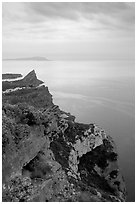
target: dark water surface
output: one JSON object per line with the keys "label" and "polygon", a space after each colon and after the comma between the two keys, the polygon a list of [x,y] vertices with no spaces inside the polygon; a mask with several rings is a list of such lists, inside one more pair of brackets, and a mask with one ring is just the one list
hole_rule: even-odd
{"label": "dark water surface", "polygon": [[3,73],[20,73],[24,75],[33,69],[35,69],[37,76],[45,82],[53,96],[54,103],[60,106],[60,108],[76,116],[76,121],[80,122],[89,123],[94,122],[104,129],[105,129],[106,133],[112,136],[117,146],[117,150],[119,154],[119,161],[122,173],[125,179],[128,195],[127,201],[135,201],[135,67],[134,62],[130,61],[68,61],[50,61],[44,62],[22,61],[3,61]]}

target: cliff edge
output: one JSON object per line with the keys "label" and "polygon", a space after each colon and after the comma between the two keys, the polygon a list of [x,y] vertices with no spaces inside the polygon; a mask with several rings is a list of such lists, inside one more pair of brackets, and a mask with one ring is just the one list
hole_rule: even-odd
{"label": "cliff edge", "polygon": [[75,122],[75,117],[70,114],[60,110],[58,106],[53,104],[52,97],[47,87],[41,85],[43,82],[37,79],[35,72],[34,70],[21,80],[10,82],[3,82],[2,113],[2,155],[3,163],[2,167],[3,173],[2,187],[3,201],[12,202],[71,202],[120,202],[125,201],[126,195],[125,184],[118,165],[118,157],[113,139],[109,136],[107,136],[104,130],[100,128],[95,124],[84,124]]}

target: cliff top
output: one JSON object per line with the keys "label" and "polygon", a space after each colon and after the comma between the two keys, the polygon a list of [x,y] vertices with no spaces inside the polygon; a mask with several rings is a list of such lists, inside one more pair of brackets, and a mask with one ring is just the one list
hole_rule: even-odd
{"label": "cliff top", "polygon": [[15,79],[23,76],[21,74],[17,74],[5,73],[7,74],[2,74],[2,79]]}

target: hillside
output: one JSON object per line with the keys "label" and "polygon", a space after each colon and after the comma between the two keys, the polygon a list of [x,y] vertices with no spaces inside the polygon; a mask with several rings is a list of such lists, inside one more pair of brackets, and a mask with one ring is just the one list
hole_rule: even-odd
{"label": "hillside", "polygon": [[91,202],[118,202],[125,201],[126,197],[126,193],[125,184],[118,165],[118,157],[113,139],[105,133],[105,131],[93,123],[87,124],[77,123],[74,116],[61,110],[58,106],[53,104],[52,96],[49,92],[48,87],[40,86],[43,82],[38,80],[34,70],[21,80],[13,82],[2,82],[3,93],[2,102],[2,155],[3,163],[2,167],[3,185],[3,201],[10,202]]}

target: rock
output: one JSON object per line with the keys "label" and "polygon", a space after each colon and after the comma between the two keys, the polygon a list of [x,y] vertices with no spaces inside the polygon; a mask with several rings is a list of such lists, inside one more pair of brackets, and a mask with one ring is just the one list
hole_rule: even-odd
{"label": "rock", "polygon": [[100,128],[95,124],[88,124],[76,123],[74,116],[59,109],[59,107],[53,104],[52,97],[48,90],[48,88],[44,86],[38,87],[37,85],[42,82],[38,80],[34,71],[32,71],[22,80],[18,81],[16,85],[20,87],[24,84],[24,88],[16,90],[15,82],[14,85],[14,89],[9,92],[4,92],[3,94],[2,139],[3,163],[3,201],[12,202],[48,202],[77,202],[81,201],[86,202],[120,202],[126,200],[126,195],[125,184],[118,165],[118,157],[115,145],[111,137],[106,134],[104,130]]}
{"label": "rock", "polygon": [[37,78],[36,74],[34,70],[32,70],[29,74],[22,79],[21,80],[11,81],[3,81],[2,84],[2,90],[5,91],[9,89],[21,88],[25,87],[24,88],[28,87],[26,88],[32,87],[36,87],[43,83],[43,81],[37,79]]}
{"label": "rock", "polygon": [[38,80],[36,74],[34,70],[31,71],[31,72],[22,79],[22,83],[24,83],[26,85],[30,86],[35,87],[41,84],[42,83],[44,83],[42,81]]}

